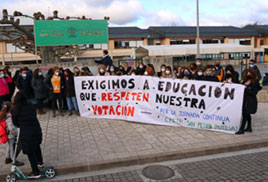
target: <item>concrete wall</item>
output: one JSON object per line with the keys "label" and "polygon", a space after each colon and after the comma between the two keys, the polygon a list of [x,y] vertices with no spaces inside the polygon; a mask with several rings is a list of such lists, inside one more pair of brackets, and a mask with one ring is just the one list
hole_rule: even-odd
{"label": "concrete wall", "polygon": [[259,92],[257,96],[258,100],[258,102],[264,103],[268,103],[268,86],[263,86],[263,89],[260,91]]}

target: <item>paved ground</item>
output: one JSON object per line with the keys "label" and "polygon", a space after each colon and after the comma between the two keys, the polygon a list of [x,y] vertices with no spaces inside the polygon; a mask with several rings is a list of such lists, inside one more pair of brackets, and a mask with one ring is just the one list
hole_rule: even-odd
{"label": "paved ground", "polygon": [[[268,140],[268,104],[259,104],[259,111],[253,118],[253,133],[248,133],[240,136],[236,135],[178,127],[170,127],[151,125],[147,125],[122,121],[117,120],[99,119],[90,119],[73,116],[69,117],[68,116],[52,118],[52,113],[39,117],[42,126],[44,138],[42,146],[44,156],[44,160],[47,165],[60,166],[65,166],[85,164],[90,164],[98,162],[103,162],[110,160],[128,159],[132,157],[140,157],[146,155],[154,155],[165,152],[178,152],[188,150],[195,150],[206,147],[215,147],[224,146],[230,144],[236,144],[261,140]],[[0,174],[5,174],[9,172],[10,165],[4,165],[5,151],[5,145],[0,145],[0,160],[3,165],[0,165]],[[19,160],[27,163],[22,169],[29,169],[29,163],[24,155],[20,155]]]}
{"label": "paved ground", "polygon": [[[268,147],[262,151],[246,151],[234,153],[208,156],[203,157],[184,160],[166,162],[158,164],[150,164],[153,165],[160,165],[169,167],[175,171],[175,175],[167,180],[157,180],[163,182],[248,182],[264,182],[268,181]],[[155,180],[151,180],[142,175],[142,171],[144,168],[149,166],[147,165],[144,166],[137,166],[126,168],[121,168],[113,170],[98,172],[96,172],[100,174],[80,174],[75,174],[75,177],[71,178],[70,179],[70,175],[66,177],[62,176],[61,179],[56,179],[52,181],[57,182],[158,182]]]}

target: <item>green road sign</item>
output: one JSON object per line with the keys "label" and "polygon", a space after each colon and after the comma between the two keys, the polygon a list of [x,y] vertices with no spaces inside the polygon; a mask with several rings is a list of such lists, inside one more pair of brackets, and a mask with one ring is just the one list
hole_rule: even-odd
{"label": "green road sign", "polygon": [[36,46],[47,46],[66,45],[89,44],[101,44],[108,43],[108,25],[106,20],[58,20],[54,21],[34,21],[35,36],[35,40]]}

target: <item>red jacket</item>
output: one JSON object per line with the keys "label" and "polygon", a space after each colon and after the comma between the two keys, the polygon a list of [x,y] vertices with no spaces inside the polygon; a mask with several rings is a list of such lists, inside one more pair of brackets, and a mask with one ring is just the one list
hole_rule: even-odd
{"label": "red jacket", "polygon": [[10,76],[5,77],[7,78],[0,78],[0,96],[7,95],[10,93],[8,83],[12,83],[12,80]]}

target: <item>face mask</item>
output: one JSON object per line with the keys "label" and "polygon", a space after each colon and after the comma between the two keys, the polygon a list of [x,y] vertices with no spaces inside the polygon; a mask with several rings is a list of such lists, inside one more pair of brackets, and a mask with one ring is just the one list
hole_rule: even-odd
{"label": "face mask", "polygon": [[148,72],[146,70],[144,73],[145,76],[148,76]]}
{"label": "face mask", "polygon": [[24,79],[28,76],[26,74],[22,74],[22,76]]}
{"label": "face mask", "polygon": [[2,74],[0,76],[1,78],[5,78],[3,77],[6,75]]}
{"label": "face mask", "polygon": [[196,65],[199,66],[201,65],[201,62],[196,62]]}
{"label": "face mask", "polygon": [[202,76],[203,74],[203,72],[198,72],[198,76]]}
{"label": "face mask", "polygon": [[59,76],[59,72],[55,72],[55,75],[58,76]]}
{"label": "face mask", "polygon": [[247,75],[247,79],[249,79],[249,80],[254,78],[250,75]]}
{"label": "face mask", "polygon": [[164,72],[165,70],[165,68],[163,68],[162,67],[161,72]]}
{"label": "face mask", "polygon": [[169,69],[168,71],[167,69],[166,74],[169,75],[170,73]]}
{"label": "face mask", "polygon": [[110,69],[110,72],[114,72],[114,69]]}
{"label": "face mask", "polygon": [[142,69],[143,67],[143,65],[141,65],[138,67]]}
{"label": "face mask", "polygon": [[133,76],[135,76],[135,73],[130,74]]}
{"label": "face mask", "polygon": [[184,76],[189,77],[190,75],[190,73],[186,72],[185,71]]}
{"label": "face mask", "polygon": [[104,69],[100,69],[100,73],[104,73]]}
{"label": "face mask", "polygon": [[38,72],[38,75],[41,76],[43,74],[40,72]]}
{"label": "face mask", "polygon": [[211,72],[209,71],[205,73],[208,75],[206,76],[211,76]]}
{"label": "face mask", "polygon": [[256,66],[254,64],[250,64],[250,68],[254,68]]}

